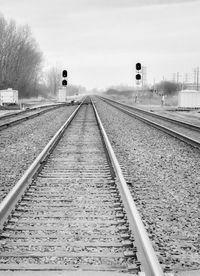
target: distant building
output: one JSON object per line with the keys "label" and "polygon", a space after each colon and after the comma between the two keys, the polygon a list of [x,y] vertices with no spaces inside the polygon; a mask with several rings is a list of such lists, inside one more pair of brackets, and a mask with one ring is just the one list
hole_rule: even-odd
{"label": "distant building", "polygon": [[194,90],[199,91],[199,85],[194,83],[184,83],[183,85],[185,89],[190,90]]}
{"label": "distant building", "polygon": [[200,108],[200,92],[196,90],[183,90],[179,92],[178,97],[178,105],[179,107],[188,108]]}
{"label": "distant building", "polygon": [[0,90],[0,105],[13,104],[18,104],[18,91],[16,90],[11,89],[13,88],[7,88],[9,89]]}

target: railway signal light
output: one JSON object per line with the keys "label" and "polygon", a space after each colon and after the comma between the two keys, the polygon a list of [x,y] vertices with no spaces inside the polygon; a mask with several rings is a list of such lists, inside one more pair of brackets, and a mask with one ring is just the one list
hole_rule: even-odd
{"label": "railway signal light", "polygon": [[141,77],[142,79],[141,70],[142,68],[141,63],[137,62],[139,63],[136,63],[136,75],[135,76],[136,80],[136,84],[139,85],[140,83]]}
{"label": "railway signal light", "polygon": [[66,78],[67,76],[67,70],[63,70],[62,74],[63,78]]}
{"label": "railway signal light", "polygon": [[63,79],[65,80],[62,80],[62,84],[63,86],[67,86],[67,80]]}
{"label": "railway signal light", "polygon": [[62,76],[64,79],[62,81],[62,86],[67,86],[67,80],[64,78],[67,78],[68,72],[67,74],[67,70],[63,70],[62,72]]}
{"label": "railway signal light", "polygon": [[136,70],[139,71],[141,70],[141,63],[136,63]]}
{"label": "railway signal light", "polygon": [[136,74],[136,80],[141,80],[141,74]]}

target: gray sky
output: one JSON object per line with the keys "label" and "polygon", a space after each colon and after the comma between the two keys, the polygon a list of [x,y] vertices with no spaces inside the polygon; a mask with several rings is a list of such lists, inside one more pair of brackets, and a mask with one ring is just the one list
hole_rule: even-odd
{"label": "gray sky", "polygon": [[147,68],[147,80],[152,83],[154,79],[159,82],[163,77],[170,79],[173,73],[179,71],[182,76],[189,72],[191,79],[194,67],[200,65],[200,1],[184,0],[148,0],[0,0],[0,11],[7,19],[14,18],[18,24],[28,24],[31,28],[33,35],[38,42],[41,50],[44,54],[46,67],[58,64],[64,69],[68,69],[69,75],[69,83],[78,84],[91,88],[95,87],[100,88],[120,84],[131,85],[135,84],[135,63],[139,61]]}

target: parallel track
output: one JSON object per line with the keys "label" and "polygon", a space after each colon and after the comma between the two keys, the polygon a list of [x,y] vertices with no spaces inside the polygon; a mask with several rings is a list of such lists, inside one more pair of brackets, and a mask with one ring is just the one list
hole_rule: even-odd
{"label": "parallel track", "polygon": [[[31,167],[4,200],[0,206],[1,231],[0,240],[0,270],[55,270],[60,270],[113,271],[145,276],[160,276],[164,275],[148,238],[117,161],[95,108],[89,103],[78,108],[50,142]],[[146,273],[139,272],[141,270]]]}
{"label": "parallel track", "polygon": [[136,118],[154,127],[163,131],[172,136],[189,144],[194,147],[200,149],[200,127],[196,125],[193,125],[188,123],[163,116],[154,113],[141,109],[127,105],[107,98],[101,97],[97,97],[99,98],[110,105],[135,118]]}
{"label": "parallel track", "polygon": [[64,106],[64,104],[58,104],[54,105],[48,106],[37,107],[39,108],[34,108],[16,113],[9,114],[4,116],[0,117],[0,131],[11,126],[18,124],[22,122],[33,118],[41,115],[47,112],[51,111],[60,107]]}

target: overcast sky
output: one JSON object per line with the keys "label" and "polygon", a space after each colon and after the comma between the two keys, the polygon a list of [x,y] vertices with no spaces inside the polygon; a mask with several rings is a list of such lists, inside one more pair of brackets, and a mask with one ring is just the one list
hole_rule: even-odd
{"label": "overcast sky", "polygon": [[160,81],[163,77],[171,79],[174,72],[180,72],[181,77],[190,72],[191,79],[194,67],[200,66],[200,1],[184,0],[64,0],[0,0],[0,11],[6,19],[13,18],[19,24],[28,24],[43,53],[46,67],[58,64],[69,72],[69,83],[78,84],[91,88],[95,87],[100,88],[120,84],[131,85],[135,84],[135,63],[139,61],[147,68],[147,78],[149,82]]}

